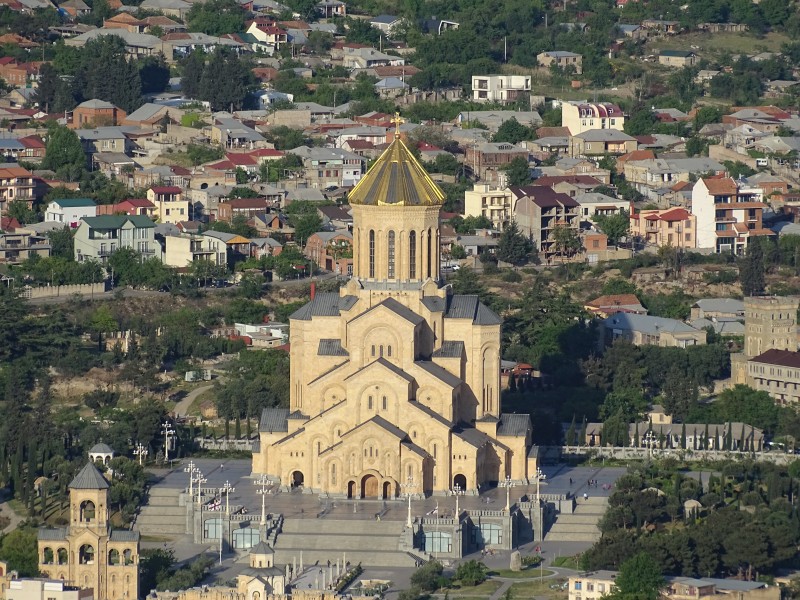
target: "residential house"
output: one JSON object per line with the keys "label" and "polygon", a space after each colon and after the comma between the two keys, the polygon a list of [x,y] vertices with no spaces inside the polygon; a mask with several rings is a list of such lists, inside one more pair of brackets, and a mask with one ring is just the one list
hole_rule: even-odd
{"label": "residential house", "polygon": [[594,192],[584,192],[576,194],[573,198],[578,202],[581,221],[585,223],[592,222],[595,215],[599,215],[608,216],[616,214],[622,214],[629,209],[629,202],[623,199],[612,197],[602,193]]}
{"label": "residential house", "polygon": [[638,145],[637,139],[617,129],[592,129],[570,137],[570,157],[581,157],[611,155],[620,155],[628,153],[637,149]]}
{"label": "residential house", "polygon": [[112,215],[91,217],[84,217],[80,222],[74,236],[74,255],[76,261],[81,262],[92,260],[105,264],[112,253],[119,249],[129,248],[138,252],[143,259],[150,258],[156,255],[156,244],[154,238],[155,222],[144,216]]}
{"label": "residential house", "polygon": [[9,600],[92,600],[96,597],[92,588],[82,588],[76,585],[70,585],[62,579],[49,579],[45,578],[27,579],[20,579],[15,577],[9,580],[7,589],[4,589],[4,599]]}
{"label": "residential house", "polygon": [[222,243],[224,246],[220,246],[220,253],[223,252],[222,248],[224,247],[225,257],[225,265],[229,268],[233,268],[236,263],[243,261],[250,257],[250,240],[242,236],[231,233],[216,231],[206,231],[200,235]]}
{"label": "residential house", "polygon": [[303,177],[312,188],[323,188],[331,186],[353,186],[360,180],[365,168],[365,161],[363,157],[339,148],[325,148],[301,146],[292,150],[292,153],[302,158],[304,170]]}
{"label": "residential house", "polygon": [[699,300],[692,305],[691,310],[691,319],[725,319],[744,320],[745,316],[745,305],[742,300],[733,298],[707,298]]}
{"label": "residential house", "polygon": [[670,246],[677,248],[692,249],[697,247],[697,216],[682,208],[673,208],[665,210],[641,210],[630,215],[630,237],[641,240],[644,244],[655,247]]}
{"label": "residential house", "polygon": [[363,48],[356,48],[345,46],[342,61],[344,67],[350,69],[367,69],[382,66],[401,66],[405,64],[405,59],[394,55],[389,55],[371,47]]}
{"label": "residential house", "polygon": [[617,313],[606,318],[603,322],[606,334],[606,343],[610,343],[619,338],[625,339],[637,346],[646,345],[654,345],[664,347],[677,347],[684,348],[697,345],[705,345],[707,333],[703,330],[698,330],[678,320],[639,314],[627,313]]}
{"label": "residential house", "polygon": [[[126,54],[133,57],[155,56],[163,53],[169,61],[173,58],[168,44],[156,37],[148,34],[132,33],[124,29],[112,28],[97,28],[65,40],[64,44],[68,46],[82,47],[89,41],[109,35],[113,35],[122,39],[125,45]],[[182,2],[182,0],[167,0],[174,2]],[[147,8],[142,4],[139,8]]]}
{"label": "residential house", "polygon": [[126,154],[119,152],[99,152],[91,155],[93,170],[101,172],[107,176],[122,177],[127,178],[128,175],[134,171],[136,164],[134,160]]}
{"label": "residential house", "polygon": [[198,262],[206,262],[213,265],[222,266],[227,266],[227,247],[224,241],[211,236],[188,234],[168,235],[164,236],[164,246],[163,263],[169,266],[181,268],[186,268]]}
{"label": "residential house", "polygon": [[338,17],[343,18],[347,16],[346,3],[339,0],[321,0],[316,6],[319,14],[325,19],[329,19]]}
{"label": "residential house", "polygon": [[269,237],[262,238],[251,238],[251,256],[255,258],[260,258],[264,256],[278,256],[282,251],[283,247],[281,243],[273,238]]}
{"label": "residential house", "polygon": [[252,149],[258,147],[266,147],[267,143],[265,138],[254,129],[245,125],[238,120],[233,118],[227,113],[219,113],[214,117],[214,121],[211,127],[211,142],[222,146],[227,149],[240,148],[247,148]]}
{"label": "residential house", "polygon": [[697,60],[697,56],[693,51],[677,50],[660,50],[658,57],[658,62],[663,65],[677,68],[694,66]]}
{"label": "residential house", "polygon": [[257,215],[253,220],[254,226],[257,232],[261,235],[269,236],[278,235],[291,240],[294,236],[294,229],[290,224],[288,217],[281,213],[267,213],[262,215]]}
{"label": "residential house", "polygon": [[40,47],[40,44],[16,33],[6,33],[0,36],[0,45],[8,45],[17,47],[25,50],[29,50]]}
{"label": "residential house", "polygon": [[743,182],[738,182],[729,177],[700,178],[692,189],[692,212],[697,218],[697,248],[713,248],[717,253],[728,252],[743,254],[751,238],[775,235],[763,225],[763,212],[768,206],[764,201],[761,189],[751,187]]}
{"label": "residential house", "polygon": [[51,250],[51,246],[47,237],[34,234],[22,228],[18,228],[13,231],[8,231],[0,232],[0,264],[12,265],[21,263],[35,256],[46,257],[50,256]]}
{"label": "residential house", "polygon": [[477,230],[474,235],[457,235],[452,244],[458,245],[462,247],[468,257],[477,257],[484,254],[495,254],[499,244],[499,239],[494,231],[488,230]]}
{"label": "residential house", "polygon": [[393,33],[395,28],[399,26],[403,21],[402,17],[393,16],[391,15],[384,14],[373,18],[368,22],[373,26],[390,38]]}
{"label": "residential house", "polygon": [[579,194],[587,193],[603,185],[603,182],[589,175],[543,175],[535,180],[535,184],[553,188],[555,192],[564,193],[574,198]]}
{"label": "residential house", "polygon": [[321,269],[341,275],[352,275],[353,265],[353,235],[345,229],[338,231],[322,231],[314,233],[309,237],[304,249],[305,256],[316,263]]}
{"label": "residential house", "polygon": [[466,146],[465,165],[471,168],[474,174],[479,178],[491,183],[498,183],[501,179],[502,167],[517,159],[529,160],[529,151],[523,147],[504,142],[495,143],[491,142],[486,142]]}
{"label": "residential house", "polygon": [[580,176],[590,176],[605,185],[611,185],[611,172],[607,169],[600,168],[595,161],[581,158],[574,158],[565,156],[558,159],[552,167],[538,167],[543,175],[554,176],[567,176],[571,175]]}
{"label": "residential house", "polygon": [[[599,600],[605,596],[609,595],[615,587],[616,571],[599,570],[593,572],[583,573],[579,575],[571,576],[568,581],[568,600]],[[600,445],[599,438],[599,434],[597,439],[586,440],[585,443],[592,445]],[[602,430],[602,424],[590,424],[593,425],[599,425],[598,432]],[[589,436],[589,430],[594,428],[587,426],[587,439]]]}
{"label": "residential house", "polygon": [[146,16],[143,20],[146,25],[145,33],[150,33],[154,27],[158,27],[166,34],[186,31],[186,26],[163,15]]}
{"label": "residential house", "polygon": [[665,34],[672,35],[679,33],[681,29],[680,24],[678,21],[655,19],[646,19],[641,22],[641,26],[646,29]]}
{"label": "residential house", "polygon": [[176,18],[182,21],[186,18],[186,16],[192,5],[191,3],[184,0],[143,0],[139,7],[145,10],[160,13],[167,16]]}
{"label": "residential house", "polygon": [[326,230],[330,231],[345,230],[352,232],[353,224],[353,219],[349,212],[340,206],[320,206],[316,210],[322,220],[322,227]]}
{"label": "residential house", "polygon": [[113,28],[124,29],[133,33],[146,33],[147,22],[138,19],[129,13],[121,12],[123,13],[118,13],[110,18],[104,20],[103,27],[108,29]]}
{"label": "residential house", "polygon": [[82,0],[67,0],[59,4],[59,10],[64,12],[74,19],[86,16],[91,13],[91,7]]}
{"label": "residential house", "polygon": [[287,43],[288,39],[286,30],[276,25],[275,21],[259,17],[255,20],[251,21],[247,26],[246,33],[253,36],[258,41],[271,47],[278,51],[282,45]]}
{"label": "residential house", "polygon": [[33,106],[36,102],[36,90],[33,88],[21,87],[17,87],[8,92],[0,98],[0,107],[17,108],[24,108],[29,106]]}
{"label": "residential house", "polygon": [[420,22],[420,27],[424,33],[439,35],[446,31],[458,29],[460,25],[458,22],[439,19],[435,18],[425,19]]}
{"label": "residential house", "polygon": [[639,25],[635,24],[618,24],[617,27],[625,38],[636,40],[645,39],[648,37],[648,31]]}
{"label": "residential house", "polygon": [[[6,167],[0,167],[0,203],[4,204],[0,206],[0,209],[8,208],[6,203],[18,200],[26,202],[30,209],[35,199],[35,190],[36,186],[33,173],[21,167],[11,166]],[[0,213],[5,212],[1,209]]]}
{"label": "residential house", "polygon": [[745,179],[750,186],[761,189],[764,199],[774,195],[782,196],[789,193],[789,185],[788,181],[780,176],[765,172],[759,172]]}
{"label": "residential house", "polygon": [[493,74],[491,75],[473,75],[471,88],[473,102],[488,102],[505,104],[514,103],[521,98],[529,100],[531,92],[531,76],[517,75],[505,75]]}
{"label": "residential house", "polygon": [[561,227],[573,229],[577,235],[580,227],[579,203],[565,194],[556,192],[550,187],[534,185],[520,187],[509,187],[512,197],[512,215],[522,233],[532,239],[541,255],[546,259],[550,259],[559,252],[553,235],[555,229]]}
{"label": "residential house", "polygon": [[135,215],[146,216],[152,219],[157,218],[156,206],[150,200],[141,198],[137,199],[127,199],[112,205],[99,205],[97,208],[97,215]]}
{"label": "residential house", "polygon": [[213,36],[200,32],[175,32],[164,35],[161,39],[163,43],[163,53],[174,60],[184,57],[196,50],[200,50],[206,53],[211,53],[219,47],[226,47],[236,53],[240,53],[248,48],[249,44],[236,38],[238,36],[225,36],[221,37]]}
{"label": "residential house", "polygon": [[40,63],[19,62],[12,57],[7,56],[0,58],[0,77],[9,85],[13,87],[26,87],[29,80],[35,78],[38,74]]}
{"label": "residential house", "polygon": [[568,154],[570,146],[570,138],[567,136],[549,136],[541,137],[532,141],[522,142],[530,150],[533,157],[544,161],[552,155],[564,155]]}
{"label": "residential house", "polygon": [[86,198],[69,198],[63,199],[52,200],[48,205],[45,211],[44,220],[47,222],[55,222],[67,225],[73,229],[78,227],[82,219],[88,217],[95,217],[97,214],[97,208],[96,204],[93,200]]}
{"label": "residential house", "polygon": [[562,115],[562,127],[566,127],[573,136],[590,130],[601,129],[615,129],[623,132],[625,116],[621,108],[615,104],[606,102],[566,102],[561,105]]}
{"label": "residential house", "polygon": [[147,198],[155,207],[155,215],[158,221],[162,223],[175,223],[192,218],[191,204],[188,199],[184,199],[183,190],[176,186],[155,186],[147,190]]}
{"label": "residential house", "polygon": [[548,68],[554,66],[566,71],[571,71],[578,75],[582,74],[582,55],[566,51],[546,51],[537,55],[537,61],[540,66]]}
{"label": "residential house", "polygon": [[237,216],[243,216],[249,220],[257,215],[267,213],[273,204],[263,197],[255,198],[238,198],[232,199],[226,202],[220,202],[217,206],[217,221],[230,222]]}
{"label": "residential house", "polygon": [[134,144],[129,135],[138,130],[136,128],[115,126],[117,127],[100,127],[93,129],[77,129],[76,132],[81,141],[89,163],[91,164],[92,155],[96,153],[113,152],[127,154],[133,149]]}
{"label": "residential house", "polygon": [[375,90],[381,98],[395,98],[406,93],[411,87],[399,78],[395,77],[387,77],[375,83],[374,88]]}
{"label": "residential house", "polygon": [[123,125],[139,127],[152,127],[156,126],[161,127],[162,123],[167,122],[179,123],[185,111],[176,107],[150,103],[145,103],[133,112],[123,118],[120,124]]}
{"label": "residential house", "polygon": [[624,162],[620,169],[624,174],[626,179],[636,190],[652,199],[652,192],[659,189],[672,186],[679,182],[687,182],[694,177],[709,173],[720,174],[725,171],[725,167],[715,160],[705,157],[657,159],[650,159],[638,160],[636,156]]}
{"label": "residential house", "polygon": [[16,156],[17,160],[23,160],[27,162],[33,162],[38,163],[45,157],[46,151],[46,146],[42,138],[37,135],[31,135],[18,138],[17,141],[23,145],[24,149]]}
{"label": "residential house", "polygon": [[618,313],[626,313],[646,315],[648,310],[642,306],[638,298],[633,294],[616,294],[614,295],[603,295],[588,302],[584,305],[584,309],[593,315],[604,319]]}
{"label": "residential house", "polygon": [[464,191],[464,215],[475,217],[483,216],[490,220],[493,229],[502,231],[512,217],[512,203],[513,199],[512,192],[507,188],[500,188],[484,183],[475,183],[472,190]]}

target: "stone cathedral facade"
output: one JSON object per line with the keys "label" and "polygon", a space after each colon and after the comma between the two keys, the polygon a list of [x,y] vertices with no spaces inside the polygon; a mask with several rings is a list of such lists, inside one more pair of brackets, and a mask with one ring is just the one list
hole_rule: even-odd
{"label": "stone cathedral facade", "polygon": [[530,416],[500,413],[500,318],[475,296],[455,295],[440,277],[439,213],[445,196],[409,150],[399,134],[349,195],[354,221],[354,270],[352,279],[337,293],[319,293],[290,317],[290,408],[265,409],[260,420],[260,441],[253,458],[253,472],[277,478],[284,485],[339,497],[362,498],[392,498],[408,491],[414,494],[446,493],[457,485],[467,492],[510,478],[518,483],[529,480]]}

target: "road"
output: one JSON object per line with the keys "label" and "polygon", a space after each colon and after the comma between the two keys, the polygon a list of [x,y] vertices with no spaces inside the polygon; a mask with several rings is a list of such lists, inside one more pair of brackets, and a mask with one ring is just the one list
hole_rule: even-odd
{"label": "road", "polygon": [[186,397],[176,404],[174,411],[177,418],[185,417],[187,415],[188,411],[195,399],[196,399],[205,392],[213,388],[213,385],[209,384],[210,385],[204,385],[197,388],[188,393]]}
{"label": "road", "polygon": [[9,505],[7,501],[5,501],[7,494],[3,493],[2,497],[4,501],[0,505],[0,515],[9,519],[10,523],[1,533],[7,533],[17,528],[19,523],[24,519],[16,513]]}

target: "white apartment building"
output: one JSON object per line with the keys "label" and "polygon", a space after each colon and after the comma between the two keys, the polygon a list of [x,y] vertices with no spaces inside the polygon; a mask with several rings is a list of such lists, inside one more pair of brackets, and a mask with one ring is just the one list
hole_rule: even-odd
{"label": "white apartment building", "polygon": [[563,102],[562,107],[562,127],[567,127],[573,136],[595,129],[616,129],[620,131],[624,130],[625,115],[620,107],[614,104],[606,102],[590,103],[586,102]]}
{"label": "white apartment building", "polygon": [[492,74],[492,75],[472,76],[472,99],[476,102],[497,102],[505,104],[516,102],[521,97],[530,99],[531,87],[531,77],[521,75],[506,75]]}
{"label": "white apartment building", "polygon": [[696,240],[698,248],[713,248],[717,253],[730,252],[737,254],[743,254],[751,238],[758,236],[771,236],[775,233],[763,226],[763,211],[768,205],[763,202],[763,193],[761,189],[748,186],[729,177],[710,177],[698,179],[692,190],[692,212],[697,218]]}
{"label": "white apartment building", "polygon": [[485,216],[491,221],[493,229],[502,230],[512,217],[512,195],[509,189],[503,189],[484,183],[474,185],[473,190],[465,191],[465,216]]}

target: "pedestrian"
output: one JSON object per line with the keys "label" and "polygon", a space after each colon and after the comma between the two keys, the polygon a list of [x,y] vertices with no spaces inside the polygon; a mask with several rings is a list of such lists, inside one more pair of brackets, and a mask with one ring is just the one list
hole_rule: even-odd
{"label": "pedestrian", "polygon": [[583,495],[585,501],[588,500],[588,495],[585,491]]}
{"label": "pedestrian", "polygon": [[221,464],[220,467],[220,471],[223,471],[224,469],[224,464]]}
{"label": "pedestrian", "polygon": [[569,478],[569,484],[570,486],[574,483],[573,482],[572,478]]}

